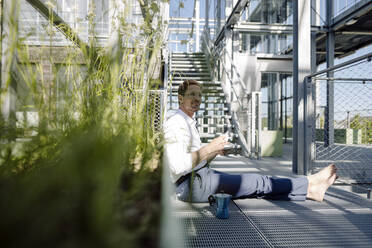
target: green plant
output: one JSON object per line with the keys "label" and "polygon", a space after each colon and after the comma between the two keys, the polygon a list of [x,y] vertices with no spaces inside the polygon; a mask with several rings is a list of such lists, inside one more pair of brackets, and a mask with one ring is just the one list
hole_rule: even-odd
{"label": "green plant", "polygon": [[372,119],[369,117],[363,117],[358,114],[357,115],[353,117],[351,122],[350,124],[350,128],[359,130],[358,129],[362,131],[362,143],[365,144],[372,144]]}
{"label": "green plant", "polygon": [[[162,139],[159,133],[154,130],[150,117],[156,111],[149,101],[148,85],[153,73],[162,44],[160,21],[150,28],[148,19],[141,27],[128,23],[124,14],[118,16],[117,41],[114,46],[99,48],[94,36],[86,47],[66,47],[61,50],[53,45],[37,48],[26,46],[21,38],[14,39],[10,48],[17,52],[17,64],[9,71],[11,82],[1,90],[1,105],[5,96],[14,86],[17,90],[17,113],[21,113],[23,118],[13,116],[0,119],[0,220],[1,244],[7,247],[126,247],[152,247],[158,245],[160,216],[160,203]],[[37,125],[33,124],[27,117],[31,113],[37,113]],[[160,13],[152,2],[149,12],[153,17]],[[139,36],[133,36],[134,28],[141,31]],[[48,39],[53,40],[53,32]],[[52,73],[46,78],[48,70]]]}

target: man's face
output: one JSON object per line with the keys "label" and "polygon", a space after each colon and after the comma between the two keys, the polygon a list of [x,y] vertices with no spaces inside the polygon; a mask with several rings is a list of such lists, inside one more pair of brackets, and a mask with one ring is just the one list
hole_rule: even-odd
{"label": "man's face", "polygon": [[190,85],[184,95],[185,96],[179,95],[180,109],[184,111],[185,113],[191,117],[192,117],[195,112],[199,110],[201,102],[201,90],[199,86],[195,85]]}

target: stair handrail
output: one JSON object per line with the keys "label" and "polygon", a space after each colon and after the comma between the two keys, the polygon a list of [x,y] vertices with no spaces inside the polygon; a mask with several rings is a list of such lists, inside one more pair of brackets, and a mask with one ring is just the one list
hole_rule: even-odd
{"label": "stair handrail", "polygon": [[162,120],[165,120],[165,118],[167,110],[167,97],[169,78],[170,66],[170,55],[169,50],[167,46],[166,46],[164,47],[163,47],[162,51],[164,62],[164,67],[163,74],[164,72],[163,78],[164,82],[163,83],[163,113]]}
{"label": "stair handrail", "polygon": [[[250,153],[245,138],[240,129],[240,127],[237,116],[236,117],[236,112],[231,109],[231,101],[228,97],[228,103],[227,101],[229,111],[231,114],[231,121],[233,124],[236,130],[236,132],[238,136],[238,141],[240,142],[242,149],[243,147],[244,155],[249,157]],[[209,34],[206,29],[204,29],[202,37],[203,42],[207,50],[207,56],[210,57],[215,61],[215,57],[216,57],[213,53],[214,50],[212,41],[210,39]],[[238,94],[237,93],[234,86],[233,81],[228,72],[226,69],[226,66],[222,60],[221,64],[228,78],[231,83],[231,87],[233,90],[233,92],[236,96],[236,98],[240,107],[243,108],[243,105]],[[242,81],[239,74],[237,74],[238,77],[240,82],[242,83]],[[246,88],[244,86],[244,92],[246,92]],[[226,93],[224,87],[223,89],[226,95]]]}
{"label": "stair handrail", "polygon": [[[207,50],[207,56],[212,58],[214,62],[216,59],[214,58],[218,55],[216,55],[212,52],[214,51],[211,44],[213,44],[211,40],[210,39],[208,32],[204,29],[202,37],[203,41]],[[233,90],[234,95],[235,95],[239,105],[240,105],[241,108],[243,108],[243,105],[238,94],[237,93],[234,85],[233,80],[231,76],[227,71],[225,63],[222,61],[221,60],[221,64],[228,78],[228,79],[231,83],[231,87]],[[240,83],[243,88],[243,89],[246,94],[246,88],[243,83],[240,77],[240,74],[237,74],[238,78]],[[229,101],[231,100],[228,97]],[[232,61],[230,57],[230,61]]]}
{"label": "stair handrail", "polygon": [[226,48],[225,46],[223,49],[223,50],[227,55],[227,57],[230,61],[232,67],[235,71],[235,73],[237,76],[238,81],[240,84],[240,85],[246,94],[250,93],[247,90],[246,86],[244,84],[238,71],[237,68],[234,63],[231,56],[230,55],[227,49]]}

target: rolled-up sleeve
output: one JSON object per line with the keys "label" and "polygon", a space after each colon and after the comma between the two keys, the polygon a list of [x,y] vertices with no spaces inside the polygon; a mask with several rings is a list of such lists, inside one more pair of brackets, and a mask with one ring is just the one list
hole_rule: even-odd
{"label": "rolled-up sleeve", "polygon": [[164,148],[164,157],[166,165],[168,166],[172,175],[174,182],[180,177],[188,172],[192,169],[192,156],[189,150],[191,139],[191,134],[187,123],[179,118],[175,118],[172,120],[170,120],[165,123],[164,130],[165,143]]}

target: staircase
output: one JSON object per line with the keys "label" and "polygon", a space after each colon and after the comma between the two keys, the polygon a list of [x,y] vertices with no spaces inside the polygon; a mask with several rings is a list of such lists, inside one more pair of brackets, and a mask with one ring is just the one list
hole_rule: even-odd
{"label": "staircase", "polygon": [[[228,105],[226,102],[223,90],[220,84],[213,82],[209,68],[203,53],[171,53],[170,58],[169,69],[168,104],[168,109],[178,109],[178,104],[177,93],[178,87],[185,79],[193,79],[199,82],[202,87],[202,103],[199,110],[196,115],[197,124],[201,139],[203,143],[209,143],[212,139],[228,132],[231,142],[234,142],[234,128],[231,124],[231,117]],[[235,148],[235,153],[239,147],[236,145]]]}

